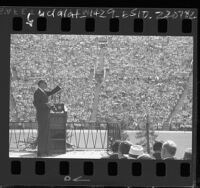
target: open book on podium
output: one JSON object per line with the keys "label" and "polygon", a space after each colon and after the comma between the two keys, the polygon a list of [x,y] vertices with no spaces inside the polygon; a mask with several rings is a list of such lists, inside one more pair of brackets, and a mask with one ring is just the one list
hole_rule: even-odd
{"label": "open book on podium", "polygon": [[57,154],[65,153],[66,151],[66,129],[67,115],[67,111],[64,105],[65,104],[54,104],[50,113],[49,129],[48,150],[49,154],[54,154],[59,153]]}

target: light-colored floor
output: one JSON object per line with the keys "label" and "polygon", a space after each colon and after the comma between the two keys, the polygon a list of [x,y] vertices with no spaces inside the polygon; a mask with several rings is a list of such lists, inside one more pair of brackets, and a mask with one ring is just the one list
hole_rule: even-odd
{"label": "light-colored floor", "polygon": [[[73,151],[68,151],[64,154],[53,154],[50,156],[46,156],[41,158],[65,158],[82,159],[99,159],[103,157],[103,156],[107,156],[107,152],[104,150],[71,150]],[[14,158],[36,158],[37,156],[37,155],[36,151],[10,151],[9,153],[9,157]]]}

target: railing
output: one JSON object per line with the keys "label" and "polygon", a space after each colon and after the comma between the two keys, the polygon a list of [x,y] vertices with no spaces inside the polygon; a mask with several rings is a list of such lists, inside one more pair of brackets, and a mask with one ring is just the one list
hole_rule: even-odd
{"label": "railing", "polygon": [[9,146],[10,150],[23,150],[29,148],[30,144],[34,142],[36,140],[37,136],[37,124],[35,121],[34,123],[30,122],[22,122],[24,123],[18,122],[10,122],[9,127]]}
{"label": "railing", "polygon": [[[117,139],[120,139],[121,134],[120,125],[115,123],[92,123],[86,122],[82,123],[76,122],[68,122],[66,125],[66,133],[67,137],[66,140],[67,146],[68,148],[72,147],[75,149],[108,149],[112,142]],[[21,150],[34,149],[34,144],[36,148],[37,136],[37,123],[27,122],[20,123],[16,122],[10,122],[9,139],[9,144],[10,150]]]}
{"label": "railing", "polygon": [[[99,123],[81,122],[67,122],[66,127],[66,133],[67,137],[66,138],[67,148],[82,149],[109,149],[111,144],[117,139],[121,139],[121,125],[117,123],[109,123],[103,122]],[[37,127],[38,127],[36,122],[10,122],[9,139],[9,146],[10,150],[19,150],[36,149],[37,141]],[[188,130],[191,131],[191,127],[190,129],[178,129],[182,131]],[[157,130],[162,131],[164,130],[154,128]],[[141,129],[134,129],[138,131]]]}
{"label": "railing", "polygon": [[103,124],[88,123],[84,123],[68,122],[67,125],[67,142],[68,142],[74,146],[75,148],[84,149],[107,149],[107,138],[108,136],[107,125],[102,123]]}

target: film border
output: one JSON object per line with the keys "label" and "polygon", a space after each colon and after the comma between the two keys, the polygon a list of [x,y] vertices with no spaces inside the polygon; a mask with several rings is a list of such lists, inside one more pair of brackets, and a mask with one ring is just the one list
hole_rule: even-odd
{"label": "film border", "polygon": [[[0,171],[0,177],[4,177],[0,183],[10,185],[8,184],[19,185],[28,184],[37,182],[41,185],[48,185],[46,184],[56,185],[117,185],[152,186],[160,186],[164,184],[168,186],[173,185],[186,186],[186,185],[190,186],[196,181],[195,174],[196,158],[194,157],[192,162],[189,162],[191,169],[191,173],[189,177],[180,177],[180,165],[185,161],[168,161],[165,163],[166,167],[166,177],[159,177],[155,176],[155,164],[157,161],[152,162],[142,161],[141,160],[143,175],[138,177],[132,176],[131,169],[132,161],[122,161],[87,160],[85,161],[92,161],[94,166],[94,174],[92,177],[83,175],[83,163],[85,160],[79,160],[73,159],[65,160],[69,162],[69,175],[64,177],[58,174],[55,174],[55,171],[59,172],[59,162],[64,159],[57,160],[53,159],[8,159],[8,145],[7,141],[8,135],[8,127],[2,125],[0,133],[1,140],[0,145],[3,151],[0,157],[0,162],[2,167]],[[196,65],[197,67],[197,23],[196,19],[190,19],[192,24],[192,31],[188,33],[182,33],[182,19],[171,19],[167,18],[169,27],[167,32],[163,33],[157,33],[157,26],[158,20],[154,19],[144,20],[144,25],[143,32],[136,34],[139,35],[151,35],[194,36],[194,90],[194,101],[197,101],[197,82],[196,78],[197,72]],[[23,18],[23,23],[27,20],[27,15],[4,15],[0,17],[0,22],[4,27],[0,32],[1,41],[3,41],[3,46],[1,43],[1,50],[3,55],[4,63],[8,66],[2,65],[1,69],[3,74],[7,73],[3,80],[9,80],[9,53],[8,55],[9,48],[10,34],[17,33],[38,33],[36,26],[30,27],[29,24],[23,24],[23,31],[12,31],[13,17],[19,17]],[[119,32],[112,32],[108,31],[109,23],[108,19],[99,18],[95,18],[96,31],[92,33],[92,34],[121,35],[136,35],[132,27],[124,27],[131,24],[134,19],[128,18],[124,19],[120,17],[119,20]],[[84,19],[71,19],[71,30],[62,34],[91,34],[90,32],[85,33],[85,23]],[[39,33],[46,34],[60,33],[60,18],[58,17],[52,20],[51,17],[47,19],[48,27],[46,31],[40,31]],[[193,113],[193,151],[196,151],[196,147],[197,113],[197,106],[194,102]],[[11,161],[21,161],[21,175],[10,175]],[[118,176],[107,176],[107,162],[117,162]],[[46,173],[38,176],[34,172],[36,161],[45,161]],[[2,111],[3,117],[2,115],[3,122],[7,122],[9,112],[7,108],[6,110]],[[9,91],[8,83],[3,82],[1,86]],[[12,9],[18,10],[20,12],[21,7],[13,7]],[[154,169],[154,173],[149,173],[149,170],[153,167]],[[149,27],[153,24],[155,27]],[[37,10],[40,8],[32,8]],[[126,170],[127,174],[123,174]],[[32,18],[36,19],[33,15]]]}

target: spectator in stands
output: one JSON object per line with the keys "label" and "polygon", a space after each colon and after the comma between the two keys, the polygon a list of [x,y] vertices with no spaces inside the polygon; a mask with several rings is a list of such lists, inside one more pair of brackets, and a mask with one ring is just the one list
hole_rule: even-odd
{"label": "spectator in stands", "polygon": [[164,142],[161,150],[161,158],[165,160],[172,160],[176,159],[175,156],[177,148],[176,144],[171,140],[167,140],[169,141]]}
{"label": "spectator in stands", "polygon": [[138,145],[134,145],[130,147],[128,158],[131,159],[137,159],[137,157],[144,154],[144,151],[142,146]]}
{"label": "spectator in stands", "polygon": [[137,159],[142,160],[154,160],[154,159],[150,154],[144,153],[146,154],[143,154],[137,157]]}
{"label": "spectator in stands", "polygon": [[121,142],[120,140],[116,140],[111,146],[111,151],[112,153],[107,156],[101,158],[104,159],[118,159],[118,154],[119,146]]}
{"label": "spectator in stands", "polygon": [[187,148],[184,153],[183,160],[192,160],[192,148]]}
{"label": "spectator in stands", "polygon": [[163,141],[155,141],[154,145],[153,146],[153,156],[154,158],[159,160],[160,158],[161,160],[161,151],[163,143]]}
{"label": "spectator in stands", "polygon": [[126,141],[122,141],[119,146],[118,154],[118,158],[121,159],[127,159],[127,155],[129,154],[129,151],[132,145],[130,142]]}

